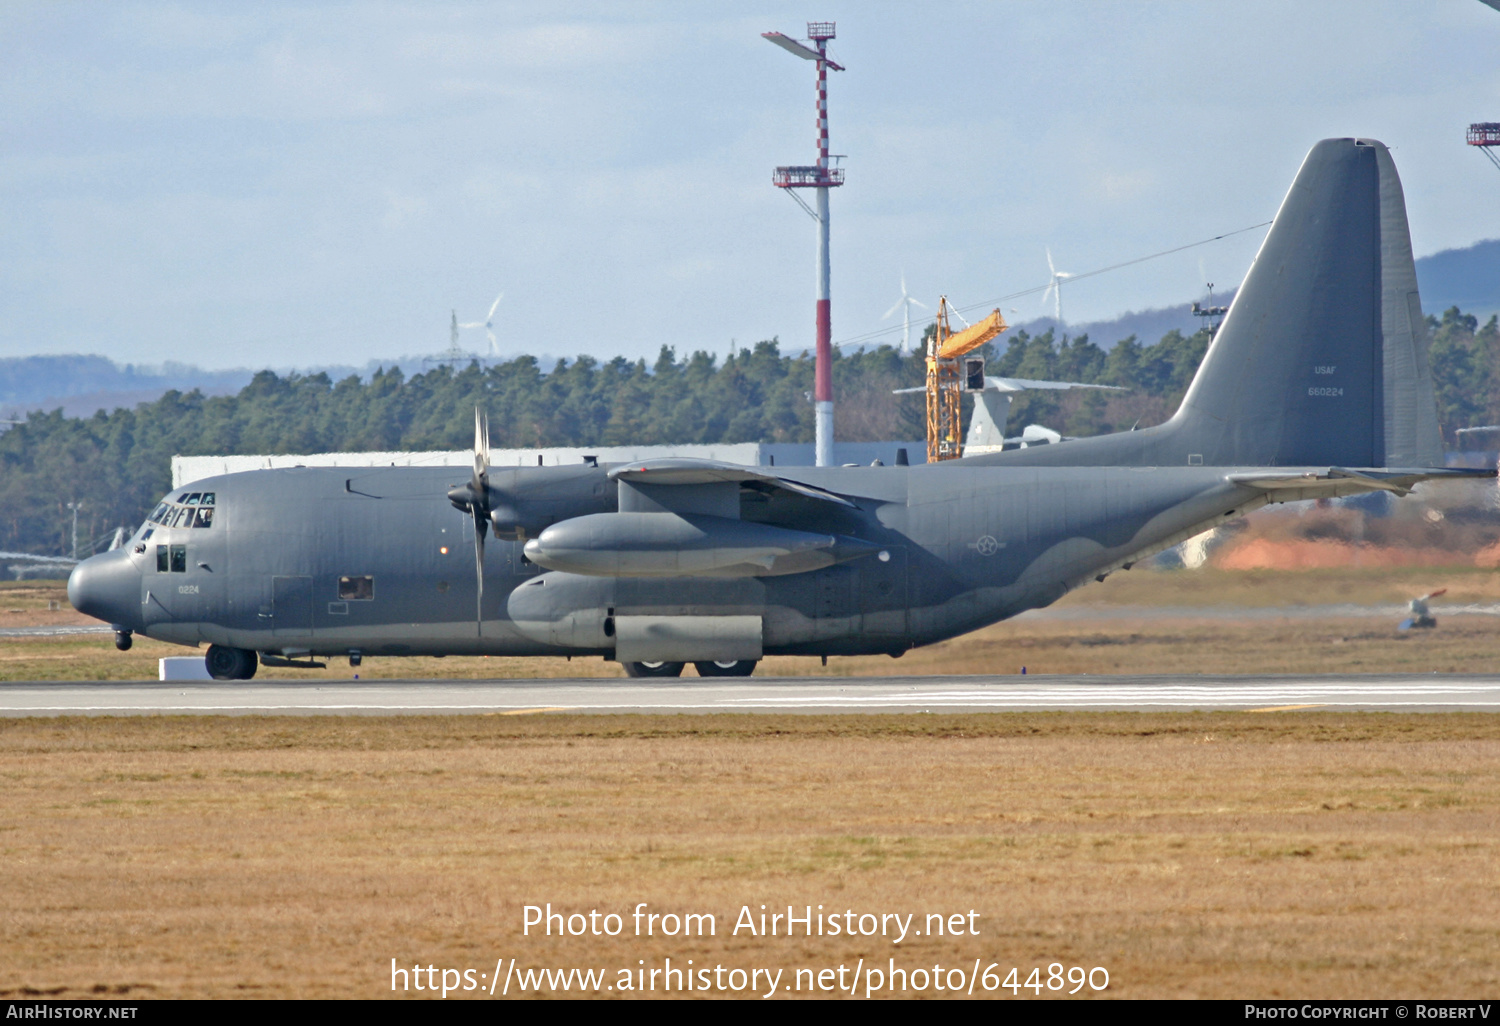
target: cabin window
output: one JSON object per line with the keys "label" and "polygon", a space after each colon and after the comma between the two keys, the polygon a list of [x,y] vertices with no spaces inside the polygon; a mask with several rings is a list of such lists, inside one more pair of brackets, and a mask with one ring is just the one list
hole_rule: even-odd
{"label": "cabin window", "polygon": [[344,576],[339,578],[339,585],[338,596],[340,600],[351,601],[366,601],[373,600],[373,577],[368,575],[362,576]]}
{"label": "cabin window", "polygon": [[187,568],[186,545],[170,545],[170,570],[174,573],[185,573]]}
{"label": "cabin window", "polygon": [[165,518],[172,508],[167,502],[160,502],[148,518],[149,522],[163,523]]}
{"label": "cabin window", "polygon": [[178,504],[182,504],[186,502],[186,498],[189,493],[183,493],[178,496],[176,501]]}
{"label": "cabin window", "polygon": [[215,493],[207,492],[202,494],[200,504],[201,506],[215,506]]}
{"label": "cabin window", "polygon": [[200,507],[196,509],[192,526],[198,528],[208,528],[212,526],[213,514],[215,510],[211,507]]}
{"label": "cabin window", "polygon": [[191,493],[186,500],[186,505],[197,505],[201,497],[201,493]]}
{"label": "cabin window", "polygon": [[169,571],[169,547],[165,545],[156,545],[156,568],[158,573],[165,573]]}

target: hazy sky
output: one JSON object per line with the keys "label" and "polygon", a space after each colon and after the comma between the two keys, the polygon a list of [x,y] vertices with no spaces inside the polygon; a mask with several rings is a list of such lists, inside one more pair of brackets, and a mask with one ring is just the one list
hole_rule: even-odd
{"label": "hazy sky", "polygon": [[[912,295],[932,305],[941,291],[966,307],[1047,282],[1046,246],[1062,271],[1083,272],[1270,219],[1310,145],[1327,136],[1364,135],[1390,144],[1403,178],[1417,255],[1500,236],[1500,173],[1463,140],[1469,122],[1500,119],[1500,14],[1474,0],[1183,2],[798,3],[242,4],[9,3],[0,12],[0,356],[95,351],[125,362],[186,361],[212,367],[350,363],[446,348],[450,308],[476,321],[503,288],[496,324],[504,354],[653,356],[661,344],[715,351],[777,335],[788,350],[812,341],[815,224],[769,181],[772,166],[814,160],[813,67],[759,38],[768,29],[802,36],[808,17],[838,21],[829,99],[833,152],[847,154],[848,185],[832,194],[834,339],[881,329],[904,270]],[[1064,288],[1064,317],[1077,322],[1198,297],[1204,280],[1237,284],[1264,232],[1258,231]],[[1037,295],[1004,303],[1012,321],[1044,313]]]}

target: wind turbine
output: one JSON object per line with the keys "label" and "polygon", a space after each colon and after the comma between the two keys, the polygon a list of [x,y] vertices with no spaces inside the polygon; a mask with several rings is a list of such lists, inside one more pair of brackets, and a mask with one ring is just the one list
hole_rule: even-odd
{"label": "wind turbine", "polygon": [[[484,328],[488,338],[490,349],[489,356],[498,356],[498,349],[496,339],[493,330],[493,318],[498,307],[503,298],[503,290],[494,300],[484,322],[473,322],[457,324],[457,328],[467,329]],[[456,346],[456,331],[455,333],[455,348]]]}
{"label": "wind turbine", "polygon": [[1061,283],[1067,279],[1074,277],[1073,273],[1057,271],[1050,253],[1050,248],[1046,248],[1046,254],[1051,276],[1049,284],[1044,292],[1043,303],[1045,308],[1048,294],[1052,296],[1054,304],[1055,318],[1060,327],[1063,322],[1061,307]]}
{"label": "wind turbine", "polygon": [[901,277],[901,299],[895,304],[883,315],[882,319],[887,319],[899,310],[904,308],[904,328],[903,339],[900,351],[903,356],[910,352],[910,334],[911,324],[910,309],[913,305],[923,309],[928,309],[925,305],[909,296],[903,270]]}

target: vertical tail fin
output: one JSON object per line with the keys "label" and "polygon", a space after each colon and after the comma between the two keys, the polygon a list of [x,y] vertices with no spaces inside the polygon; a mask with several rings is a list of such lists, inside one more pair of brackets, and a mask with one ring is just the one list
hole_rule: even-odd
{"label": "vertical tail fin", "polygon": [[1310,151],[1180,408],[1159,439],[1165,450],[1185,447],[1186,461],[1212,465],[1400,467],[1442,466],[1443,453],[1427,356],[1428,339],[1419,299],[1401,184],[1387,147],[1370,139],[1332,139],[1320,142]]}

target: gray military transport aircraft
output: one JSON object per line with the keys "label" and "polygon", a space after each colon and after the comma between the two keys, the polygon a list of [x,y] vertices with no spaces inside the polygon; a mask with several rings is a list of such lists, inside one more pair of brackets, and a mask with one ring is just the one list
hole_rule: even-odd
{"label": "gray military transport aircraft", "polygon": [[620,661],[632,676],[677,676],[690,661],[702,676],[748,675],[763,655],[901,654],[1037,607],[1263,504],[1384,490],[1401,495],[1423,480],[1493,476],[1493,471],[1445,469],[1401,184],[1387,147],[1369,139],[1322,140],[1308,155],[1178,412],[1162,426],[926,465],[843,468],[757,467],[677,458],[611,465],[491,468],[485,419],[477,413],[475,467],[471,481],[454,486],[451,468],[277,468],[204,479],[165,498],[128,544],[80,563],[68,582],[74,607],[113,626],[121,650],[135,634],[206,649],[207,669],[217,679],[248,679],[262,665],[320,666],[318,656],[474,655],[596,655]]}

